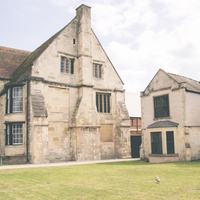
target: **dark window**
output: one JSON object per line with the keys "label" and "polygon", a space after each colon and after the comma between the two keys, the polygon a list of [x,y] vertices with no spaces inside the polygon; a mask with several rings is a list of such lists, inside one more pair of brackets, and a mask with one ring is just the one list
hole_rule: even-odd
{"label": "dark window", "polygon": [[167,147],[167,154],[174,154],[174,132],[172,131],[167,131],[166,133]]}
{"label": "dark window", "polygon": [[110,94],[98,93],[96,93],[96,103],[97,111],[101,113],[110,113]]}
{"label": "dark window", "polygon": [[71,74],[74,74],[74,59],[69,60],[71,61],[70,65],[71,69]]}
{"label": "dark window", "polygon": [[60,71],[63,72],[70,74],[74,74],[74,61],[76,60],[69,58],[68,58],[61,56],[60,67]]}
{"label": "dark window", "polygon": [[23,88],[22,86],[18,86],[16,87],[8,88],[6,98],[6,111],[7,115],[9,113],[13,113],[22,112],[23,110]]}
{"label": "dark window", "polygon": [[164,96],[154,97],[154,117],[156,118],[169,117],[169,100],[168,95],[162,95]]}
{"label": "dark window", "polygon": [[151,150],[152,154],[162,154],[162,139],[161,132],[151,132]]}
{"label": "dark window", "polygon": [[8,123],[10,124],[6,124],[6,145],[19,145],[23,144],[23,138],[22,127],[23,127],[22,123]]}
{"label": "dark window", "polygon": [[102,77],[102,66],[103,65],[94,63],[93,65],[94,71],[94,77],[97,78],[101,79]]}

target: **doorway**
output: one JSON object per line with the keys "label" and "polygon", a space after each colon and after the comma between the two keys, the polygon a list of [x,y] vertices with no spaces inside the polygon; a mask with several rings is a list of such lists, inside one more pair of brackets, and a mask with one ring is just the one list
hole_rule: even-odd
{"label": "doorway", "polygon": [[132,158],[139,158],[140,156],[140,150],[141,140],[141,136],[131,136],[131,154]]}

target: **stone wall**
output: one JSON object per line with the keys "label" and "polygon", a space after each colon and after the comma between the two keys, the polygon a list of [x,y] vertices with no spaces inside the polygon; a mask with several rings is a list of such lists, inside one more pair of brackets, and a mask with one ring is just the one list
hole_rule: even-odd
{"label": "stone wall", "polygon": [[[130,154],[130,145],[129,118],[125,104],[123,83],[116,70],[109,59],[99,41],[91,28],[91,14],[90,7],[82,5],[76,10],[76,17],[60,31],[51,38],[52,42],[48,42],[40,47],[41,54],[36,57],[31,64],[28,69],[31,69],[31,77],[29,77],[28,98],[24,100],[24,105],[28,105],[28,114],[25,109],[21,115],[15,115],[27,121],[28,130],[24,129],[24,138],[28,132],[28,156],[29,162],[34,163],[64,162],[70,160],[95,160],[102,159],[121,158]],[[96,92],[105,93],[110,95],[110,105],[111,109],[110,113],[98,113],[96,106]],[[61,72],[60,63],[62,55],[67,58],[74,59],[74,74]],[[98,78],[94,77],[93,63],[100,63],[102,66],[102,77]],[[21,147],[26,153],[26,139]],[[11,120],[15,119],[14,115],[8,115],[7,119]],[[37,55],[38,49],[31,56]],[[2,141],[2,133],[0,139]]]}
{"label": "stone wall", "polygon": [[[200,158],[199,133],[200,135],[200,122],[199,117],[200,110],[198,105],[200,99],[200,95],[195,92],[187,91],[186,87],[186,83],[182,83],[178,84],[174,79],[170,78],[167,74],[160,70],[153,79],[147,87],[144,92],[141,93],[142,117],[142,146],[140,154],[142,159],[149,160],[157,162],[166,161],[176,161],[177,159],[180,161],[186,161],[199,160]],[[154,118],[154,105],[153,98],[157,96],[162,96],[167,94],[169,98],[169,107],[170,117]],[[151,153],[151,138],[150,136],[151,132],[162,132],[162,146],[163,154],[168,156],[161,156],[153,155],[149,156]],[[171,156],[167,155],[166,146],[166,131],[173,131],[174,133],[175,156]],[[150,125],[156,122],[160,122],[161,121],[170,121],[178,123],[178,127],[158,127],[153,129],[148,127]]]}

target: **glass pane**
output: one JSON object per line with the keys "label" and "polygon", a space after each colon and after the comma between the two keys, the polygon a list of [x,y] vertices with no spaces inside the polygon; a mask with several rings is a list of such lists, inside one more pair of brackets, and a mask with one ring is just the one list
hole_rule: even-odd
{"label": "glass pane", "polygon": [[61,57],[60,69],[62,73],[63,71],[64,73],[64,59],[65,61],[64,57]]}
{"label": "glass pane", "polygon": [[102,98],[102,94],[99,95],[100,99],[100,112],[104,112],[103,111]]}
{"label": "glass pane", "polygon": [[12,106],[13,108],[13,112],[22,112],[23,108],[23,88],[21,87],[14,87],[13,90],[13,102]]}
{"label": "glass pane", "polygon": [[166,132],[167,146],[167,154],[174,154],[174,132],[172,131],[168,131]]}
{"label": "glass pane", "polygon": [[162,141],[161,132],[151,132],[151,148],[152,154],[162,154]]}
{"label": "glass pane", "polygon": [[107,104],[108,109],[109,110],[107,110],[109,114],[110,112],[110,94],[108,94],[108,102],[107,100],[108,106]]}
{"label": "glass pane", "polygon": [[94,77],[97,77],[97,68],[96,64],[93,64],[94,72]]}
{"label": "glass pane", "polygon": [[65,58],[66,71],[66,73],[69,73],[69,63],[68,59]]}
{"label": "glass pane", "polygon": [[102,77],[101,66],[102,65],[98,65],[99,67],[99,78],[101,78]]}
{"label": "glass pane", "polygon": [[22,124],[13,124],[12,127],[12,132],[13,140],[13,144],[22,144],[23,139],[22,134]]}
{"label": "glass pane", "polygon": [[74,74],[74,61],[75,60],[71,59],[71,74]]}
{"label": "glass pane", "polygon": [[97,112],[99,112],[99,95],[100,94],[96,93],[96,102]]}
{"label": "glass pane", "polygon": [[162,95],[164,96],[154,97],[154,116],[155,118],[164,117],[169,117],[169,102],[168,95]]}
{"label": "glass pane", "polygon": [[106,99],[107,95],[105,93],[104,95],[104,113],[108,112],[107,111],[107,97]]}

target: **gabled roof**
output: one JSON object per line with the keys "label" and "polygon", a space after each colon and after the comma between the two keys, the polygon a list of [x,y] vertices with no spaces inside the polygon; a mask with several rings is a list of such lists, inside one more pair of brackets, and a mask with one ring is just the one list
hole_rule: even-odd
{"label": "gabled roof", "polygon": [[[159,69],[157,73],[156,73],[151,81],[145,89],[142,94],[149,90],[149,92],[153,91],[154,88],[151,87],[151,85],[157,77],[156,85],[159,86],[160,84],[160,89],[165,89],[161,87],[164,87],[168,88],[172,87],[172,83],[168,82],[168,86],[165,78],[165,80],[160,79],[162,78],[158,76],[161,74],[165,74],[165,77],[169,77],[175,84],[176,82],[179,87],[179,88],[183,88],[183,86],[186,90],[187,91],[198,93],[200,93],[200,83],[197,81],[190,78],[179,75],[166,72],[162,69]],[[164,84],[161,86],[160,83]],[[157,88],[158,90],[158,87]]]}
{"label": "gabled roof", "polygon": [[10,79],[12,74],[19,66],[27,57],[31,52],[26,51],[22,50],[20,50],[12,48],[0,46],[0,78],[3,79]]}
{"label": "gabled roof", "polygon": [[167,74],[177,82],[180,84],[183,83],[187,84],[185,85],[187,90],[196,92],[200,92],[200,83],[198,81],[182,76],[170,73]]}
{"label": "gabled roof", "polygon": [[146,128],[154,128],[169,127],[178,127],[179,124],[175,122],[170,121],[166,120],[168,121],[162,121],[156,122],[152,124],[151,124]]}
{"label": "gabled roof", "polygon": [[30,77],[31,69],[33,64],[37,59],[47,48],[54,40],[68,25],[68,24],[64,27],[50,38],[40,46],[27,57],[21,64],[18,69],[14,71],[12,78],[14,79],[11,81],[15,82],[19,82],[22,81],[28,77],[29,75]]}

